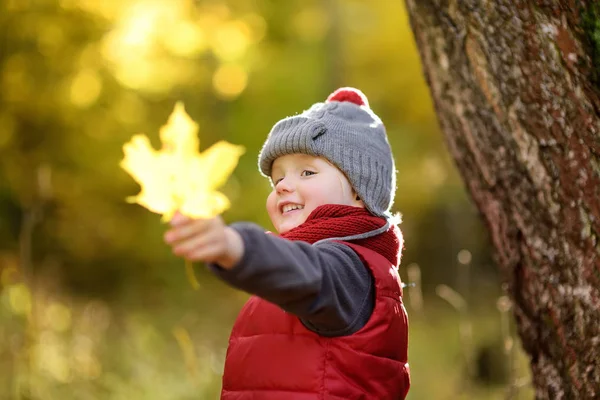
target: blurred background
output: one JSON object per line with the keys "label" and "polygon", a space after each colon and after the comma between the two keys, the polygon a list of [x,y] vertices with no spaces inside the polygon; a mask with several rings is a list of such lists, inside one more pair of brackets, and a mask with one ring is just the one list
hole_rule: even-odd
{"label": "blurred background", "polygon": [[302,111],[340,86],[356,86],[368,96],[371,107],[385,122],[399,173],[394,211],[402,213],[405,249],[400,269],[403,280],[417,284],[404,292],[410,319],[410,361],[413,384],[408,399],[478,399],[533,398],[527,362],[514,333],[509,300],[503,296],[486,233],[445,148],[430,99],[402,1],[312,0],[269,1],[265,0],[0,0],[0,399],[217,399],[230,326],[248,296],[224,285],[199,265],[194,266],[201,288],[193,290],[185,274],[183,260],[174,257],[161,240],[166,227],[157,215],[124,201],[140,188],[119,166],[123,145],[135,134],[144,132],[159,149],[158,131],[180,99],[200,128],[201,151],[222,138],[247,149],[223,191],[234,204],[223,216],[227,221],[250,220],[272,230],[264,205],[270,186],[257,170],[257,154],[272,125],[282,118]]}

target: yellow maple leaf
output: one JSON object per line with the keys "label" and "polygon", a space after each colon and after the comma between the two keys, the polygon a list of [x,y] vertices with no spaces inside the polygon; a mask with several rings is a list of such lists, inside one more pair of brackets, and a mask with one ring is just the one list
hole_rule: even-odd
{"label": "yellow maple leaf", "polygon": [[187,114],[182,103],[178,102],[168,120],[167,124],[160,128],[160,137],[163,147],[159,152],[152,147],[148,138],[142,134],[135,135],[123,148],[125,156],[119,165],[126,171],[141,185],[141,192],[136,196],[129,197],[127,201],[139,204],[156,213],[162,214],[164,221],[169,221],[176,211],[193,218],[210,218],[220,214],[230,206],[228,198],[216,189],[223,185],[236,166],[240,157],[244,152],[244,148],[221,140],[200,154],[199,149],[198,126]]}

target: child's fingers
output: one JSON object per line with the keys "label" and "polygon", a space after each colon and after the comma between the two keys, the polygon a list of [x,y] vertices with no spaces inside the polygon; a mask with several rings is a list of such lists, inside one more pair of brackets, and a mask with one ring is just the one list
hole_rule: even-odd
{"label": "child's fingers", "polygon": [[209,225],[207,220],[199,220],[188,219],[185,221],[181,222],[177,225],[173,226],[173,228],[167,231],[164,236],[165,241],[169,244],[173,244],[190,238],[195,236],[204,234],[206,231]]}
{"label": "child's fingers", "polygon": [[226,247],[223,241],[213,239],[201,245],[194,247],[187,253],[186,258],[193,261],[210,262],[215,262],[223,256],[226,250]]}
{"label": "child's fingers", "polygon": [[173,253],[177,255],[188,259],[192,261],[212,262],[222,256],[227,250],[227,239],[225,233],[225,224],[219,216],[211,219],[189,219],[179,225],[173,227],[165,233],[164,238],[165,242],[172,247]]}
{"label": "child's fingers", "polygon": [[194,236],[176,245],[173,249],[174,254],[181,256],[193,261],[212,261],[212,259],[205,257],[209,255],[217,254],[223,251],[222,246],[219,245],[219,241],[215,238],[208,235],[202,235],[198,236]]}
{"label": "child's fingers", "polygon": [[177,210],[169,222],[172,227],[176,227],[179,226],[189,223],[192,219],[182,214],[178,211]]}
{"label": "child's fingers", "polygon": [[220,252],[213,247],[202,247],[191,252],[186,258],[192,261],[203,262],[214,262],[218,260],[221,254]]}
{"label": "child's fingers", "polygon": [[193,236],[188,239],[183,240],[174,245],[172,250],[174,254],[180,256],[188,258],[188,257],[192,250],[196,249],[198,247],[202,247],[203,243],[207,241],[207,238],[200,236]]}
{"label": "child's fingers", "polygon": [[173,243],[172,243],[174,252],[179,255],[185,255],[194,248],[204,246],[220,234],[212,220],[193,220],[185,225],[173,229]]}

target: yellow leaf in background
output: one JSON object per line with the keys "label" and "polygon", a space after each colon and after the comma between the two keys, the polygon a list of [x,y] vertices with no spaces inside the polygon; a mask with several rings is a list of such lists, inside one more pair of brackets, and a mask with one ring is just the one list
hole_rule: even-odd
{"label": "yellow leaf in background", "polygon": [[163,146],[160,151],[153,149],[148,138],[144,135],[135,135],[123,148],[125,156],[120,165],[126,171],[139,183],[142,189],[138,195],[128,198],[128,201],[137,203],[156,213],[162,214],[164,222],[170,220],[177,210],[192,218],[210,218],[220,214],[230,206],[229,199],[216,189],[224,184],[234,169],[244,151],[243,147],[222,141],[218,142],[202,153],[199,152],[198,126],[187,114],[182,103],[178,101],[167,123],[160,130],[160,138]]}

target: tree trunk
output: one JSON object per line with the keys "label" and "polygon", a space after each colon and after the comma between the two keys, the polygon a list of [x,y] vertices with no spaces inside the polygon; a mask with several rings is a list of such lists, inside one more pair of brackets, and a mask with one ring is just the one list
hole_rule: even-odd
{"label": "tree trunk", "polygon": [[511,299],[523,347],[530,357],[536,399],[591,399],[600,397],[600,95],[597,82],[600,75],[600,6],[589,0],[406,0],[412,27],[440,124],[448,146],[472,197],[489,228],[497,262],[502,273]]}

